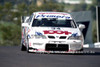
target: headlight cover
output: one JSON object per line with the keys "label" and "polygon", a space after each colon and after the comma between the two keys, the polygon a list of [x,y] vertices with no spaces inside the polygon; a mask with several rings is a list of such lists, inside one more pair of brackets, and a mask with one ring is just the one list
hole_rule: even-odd
{"label": "headlight cover", "polygon": [[27,38],[31,39],[35,38],[36,39],[46,39],[46,36],[44,35],[34,35],[32,34],[27,36],[29,37]]}
{"label": "headlight cover", "polygon": [[71,40],[82,40],[83,39],[82,35],[79,35],[78,33],[74,33],[70,36],[69,37],[68,39]]}
{"label": "headlight cover", "polygon": [[37,39],[47,39],[45,35],[34,35],[34,38]]}
{"label": "headlight cover", "polygon": [[67,39],[72,40],[82,40],[82,36],[71,36]]}
{"label": "headlight cover", "polygon": [[32,34],[28,35],[28,38],[33,39],[47,39],[47,37],[40,32],[35,32],[35,34]]}
{"label": "headlight cover", "polygon": [[40,32],[35,32],[34,38],[37,39],[47,39],[45,35],[44,35]]}

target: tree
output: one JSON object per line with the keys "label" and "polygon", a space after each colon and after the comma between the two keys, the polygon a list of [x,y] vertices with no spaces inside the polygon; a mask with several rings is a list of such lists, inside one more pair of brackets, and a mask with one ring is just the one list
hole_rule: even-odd
{"label": "tree", "polygon": [[20,17],[22,15],[27,15],[28,9],[27,10],[27,5],[25,3],[21,3],[20,5],[19,3],[17,8],[20,13]]}
{"label": "tree", "polygon": [[0,5],[0,20],[4,19],[2,18],[3,14],[3,7],[4,6]]}
{"label": "tree", "polygon": [[12,17],[11,19],[11,12],[12,4],[10,2],[6,2],[4,5],[3,10],[2,14],[3,12],[3,20],[10,21],[11,21]]}
{"label": "tree", "polygon": [[2,40],[1,38],[2,42],[1,40],[0,45],[19,45],[20,44],[21,34],[21,27],[15,24],[11,23],[10,24],[7,22],[3,23],[0,23],[0,28],[1,36]]}

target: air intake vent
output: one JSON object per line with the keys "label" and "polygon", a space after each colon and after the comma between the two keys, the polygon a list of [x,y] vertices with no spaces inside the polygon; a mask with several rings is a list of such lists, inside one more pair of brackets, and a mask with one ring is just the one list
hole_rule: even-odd
{"label": "air intake vent", "polygon": [[56,39],[55,38],[54,36],[48,36],[48,38],[52,39]]}
{"label": "air intake vent", "polygon": [[68,51],[69,50],[68,45],[69,44],[46,44],[46,49],[45,47],[46,51]]}
{"label": "air intake vent", "polygon": [[60,39],[66,39],[66,36],[60,36],[59,40]]}

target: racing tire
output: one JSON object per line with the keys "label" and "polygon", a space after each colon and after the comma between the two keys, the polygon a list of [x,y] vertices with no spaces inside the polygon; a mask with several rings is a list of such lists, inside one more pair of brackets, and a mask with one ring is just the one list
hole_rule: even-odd
{"label": "racing tire", "polygon": [[83,51],[84,49],[83,48],[78,51]]}
{"label": "racing tire", "polygon": [[27,37],[27,53],[31,53],[29,51],[29,39]]}
{"label": "racing tire", "polygon": [[31,53],[29,51],[29,45],[27,45],[27,53]]}
{"label": "racing tire", "polygon": [[21,51],[26,51],[26,47],[22,44],[21,47]]}
{"label": "racing tire", "polygon": [[26,51],[26,48],[23,44],[21,39],[21,41],[21,51]]}

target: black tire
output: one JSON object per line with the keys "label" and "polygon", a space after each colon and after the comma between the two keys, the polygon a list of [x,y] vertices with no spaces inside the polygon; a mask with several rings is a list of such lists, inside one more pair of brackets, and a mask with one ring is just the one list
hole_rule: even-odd
{"label": "black tire", "polygon": [[22,44],[21,47],[21,51],[26,51],[26,47]]}
{"label": "black tire", "polygon": [[27,53],[31,53],[29,51],[29,41],[27,36],[27,48],[26,46],[27,50]]}
{"label": "black tire", "polygon": [[83,51],[84,49],[83,48],[78,51]]}
{"label": "black tire", "polygon": [[26,51],[26,48],[23,44],[22,39],[21,41],[21,51]]}
{"label": "black tire", "polygon": [[29,45],[27,45],[27,53],[31,53],[29,51]]}

